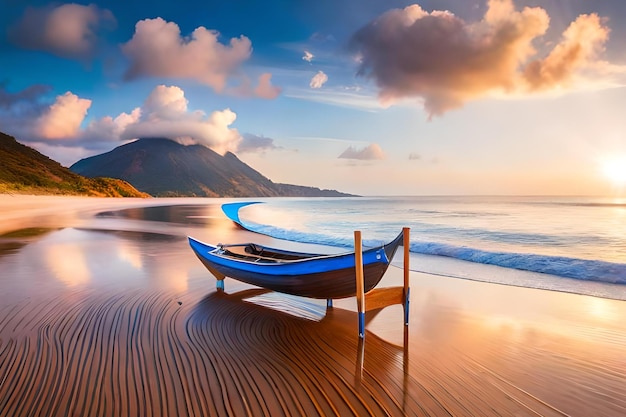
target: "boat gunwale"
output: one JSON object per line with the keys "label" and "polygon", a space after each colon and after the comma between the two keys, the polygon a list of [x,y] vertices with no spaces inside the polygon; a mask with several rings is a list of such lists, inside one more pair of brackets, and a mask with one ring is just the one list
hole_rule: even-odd
{"label": "boat gunwale", "polygon": [[[256,258],[256,261],[246,259],[245,254],[240,258],[217,253],[215,252],[220,249],[219,245],[215,246],[198,240],[188,235],[188,239],[192,240],[205,247],[210,249],[205,253],[208,255],[234,262],[255,265],[262,265],[265,267],[297,264],[317,260],[328,260],[346,257],[355,256],[355,251],[348,251],[337,254],[322,254],[318,256],[292,260],[286,259],[280,259],[268,258],[276,260],[273,262],[257,262],[264,257],[258,256],[250,256],[250,258]],[[392,243],[392,242],[365,250],[363,253],[364,255],[374,253],[381,250],[384,258],[366,262],[368,264],[377,263],[379,262],[388,264],[392,261],[387,257],[387,253],[384,249]],[[237,244],[225,245],[221,247],[247,246],[251,243]]]}

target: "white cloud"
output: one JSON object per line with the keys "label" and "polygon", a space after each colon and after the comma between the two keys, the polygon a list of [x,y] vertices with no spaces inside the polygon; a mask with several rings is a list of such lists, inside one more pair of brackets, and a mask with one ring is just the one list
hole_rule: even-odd
{"label": "white cloud", "polygon": [[237,130],[229,127],[236,119],[236,113],[228,109],[213,112],[207,116],[203,111],[188,111],[188,102],[184,95],[184,91],[178,87],[159,85],[151,93],[142,106],[140,119],[128,124],[121,134],[121,139],[131,139],[143,137],[162,137],[178,140],[185,143],[193,142],[202,144],[222,154],[228,151],[236,151],[238,145],[242,138]]}
{"label": "white cloud", "polygon": [[359,149],[350,145],[338,158],[343,159],[368,160],[381,160],[385,159],[385,155],[381,147],[377,144],[373,143],[363,148]]}
{"label": "white cloud", "polygon": [[211,148],[217,152],[236,151],[242,139],[237,130],[230,127],[236,119],[236,114],[229,109],[213,112],[207,115],[201,110],[190,111],[183,90],[175,86],[159,85],[153,89],[142,105],[127,113],[123,112],[115,117],[107,116],[91,121],[84,129],[82,126],[92,102],[69,92],[57,97],[55,102],[45,107],[37,113],[29,112],[20,117],[15,111],[0,112],[0,121],[13,120],[8,126],[7,132],[26,142],[37,142],[60,146],[75,146],[87,149],[99,149],[110,147],[111,142],[122,142],[141,137],[164,137],[187,143],[199,143]]}
{"label": "white cloud", "polygon": [[[219,153],[232,152],[262,152],[277,148],[271,138],[249,134],[243,136],[232,126],[238,115],[228,108],[207,113],[201,110],[190,109],[188,101],[183,90],[176,86],[159,85],[152,90],[141,106],[114,116],[107,116],[92,120],[85,126],[86,116],[92,104],[91,100],[80,97],[70,92],[58,96],[53,103],[25,112],[21,114],[12,107],[5,109],[0,106],[0,124],[5,132],[15,136],[21,141],[26,142],[65,163],[71,163],[63,154],[86,156],[111,149],[112,145],[118,145],[137,138],[168,138],[184,144],[198,143],[208,147]],[[16,96],[31,95],[30,90],[26,90]],[[16,100],[11,96],[7,101],[8,105]],[[18,102],[14,106],[21,107],[24,103]]]}
{"label": "white cloud", "polygon": [[138,122],[141,115],[141,108],[136,108],[130,113],[122,113],[116,117],[106,116],[100,119],[90,122],[81,135],[81,142],[86,146],[98,144],[105,142],[119,142],[126,128],[131,125]]}
{"label": "white cloud", "polygon": [[305,49],[302,59],[308,62],[310,62],[313,60],[314,56],[312,53],[306,50]]}
{"label": "white cloud", "polygon": [[35,132],[44,139],[69,139],[76,138],[80,132],[80,128],[81,124],[84,119],[91,104],[91,100],[79,98],[78,96],[68,91],[63,95],[57,96],[55,103],[50,106],[48,110],[37,119]]}
{"label": "white cloud", "polygon": [[314,89],[318,89],[322,87],[327,81],[328,77],[324,72],[320,70],[313,76],[310,82],[310,87]]}
{"label": "white cloud", "polygon": [[101,9],[93,3],[87,6],[76,4],[64,4],[57,6],[51,6],[40,8],[28,7],[19,22],[9,30],[9,36],[12,41],[23,48],[47,51],[62,57],[80,59],[90,59],[96,51],[99,41],[98,34],[101,29],[110,29],[115,26],[116,21],[112,13],[106,9]]}
{"label": "white cloud", "polygon": [[196,28],[189,37],[182,37],[179,26],[173,22],[167,22],[160,17],[153,19],[147,19],[137,22],[135,32],[131,40],[122,45],[122,51],[130,61],[130,67],[125,74],[126,79],[133,79],[145,76],[192,79],[211,87],[217,92],[221,92],[225,89],[228,79],[237,73],[242,63],[250,57],[252,50],[250,39],[242,35],[238,38],[231,38],[228,45],[220,43],[218,39],[219,32],[200,27]]}
{"label": "white cloud", "polygon": [[184,92],[181,88],[174,86],[157,85],[143,103],[142,110],[145,115],[144,119],[148,121],[153,120],[159,120],[178,119],[187,112],[188,101],[185,97]]}

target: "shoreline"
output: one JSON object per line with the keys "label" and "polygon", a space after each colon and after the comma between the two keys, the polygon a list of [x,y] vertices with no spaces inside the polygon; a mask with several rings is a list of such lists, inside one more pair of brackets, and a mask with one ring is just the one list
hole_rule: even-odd
{"label": "shoreline", "polygon": [[[66,414],[91,415],[325,415],[582,415],[609,416],[626,414],[626,399],[618,395],[626,384],[626,362],[622,361],[626,343],[626,302],[588,296],[458,279],[411,271],[411,311],[409,327],[402,324],[402,307],[391,306],[374,315],[368,314],[365,342],[359,344],[355,298],[336,300],[334,309],[325,310],[325,302],[269,293],[227,278],[225,293],[215,292],[215,280],[189,250],[185,237],[188,233],[210,241],[217,236],[232,240],[273,240],[239,230],[218,214],[222,199],[203,199],[207,211],[186,225],[114,217],[94,218],[96,211],[140,207],[148,202],[78,197],[79,202],[58,197],[45,201],[28,199],[23,209],[0,200],[0,214],[8,206],[20,224],[52,223],[70,227],[31,238],[22,246],[0,252],[0,381],[0,417]],[[380,286],[393,286],[402,281],[402,269],[390,267]]]}

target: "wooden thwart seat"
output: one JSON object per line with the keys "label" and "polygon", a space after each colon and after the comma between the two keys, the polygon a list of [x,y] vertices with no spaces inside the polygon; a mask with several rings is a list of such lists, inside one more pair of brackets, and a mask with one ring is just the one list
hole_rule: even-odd
{"label": "wooden thwart seat", "polygon": [[399,286],[395,287],[377,288],[371,290],[365,294],[365,305],[364,311],[366,312],[381,309],[391,305],[399,304],[403,305],[405,301],[404,288]]}

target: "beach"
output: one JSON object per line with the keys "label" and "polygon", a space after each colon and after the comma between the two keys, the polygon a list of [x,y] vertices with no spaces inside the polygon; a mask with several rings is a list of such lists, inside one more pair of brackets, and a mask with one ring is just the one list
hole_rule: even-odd
{"label": "beach", "polygon": [[[239,229],[222,214],[219,206],[230,199],[115,199],[0,195],[0,416],[226,416],[367,416],[564,416],[614,416],[626,414],[626,322],[626,301],[489,283],[416,272],[410,274],[411,297],[409,326],[404,325],[401,305],[368,314],[365,340],[359,339],[355,298],[336,300],[332,309],[327,309],[324,300],[312,300],[273,293],[226,278],[224,293],[215,289],[215,279],[192,253],[185,238],[189,235],[212,243],[253,241],[287,247],[306,247]],[[402,271],[395,261],[379,286],[398,286],[402,281]]]}

